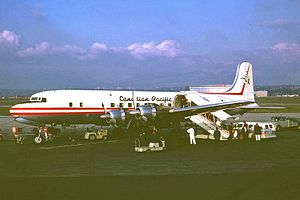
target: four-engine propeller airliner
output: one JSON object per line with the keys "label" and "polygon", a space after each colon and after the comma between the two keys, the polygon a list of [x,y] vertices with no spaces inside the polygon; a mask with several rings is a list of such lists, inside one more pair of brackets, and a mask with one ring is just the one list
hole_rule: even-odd
{"label": "four-engine propeller airliner", "polygon": [[17,104],[10,109],[11,116],[15,117],[15,121],[26,124],[38,126],[44,126],[56,124],[82,124],[113,125],[117,126],[130,123],[131,119],[136,119],[140,118],[147,119],[157,126],[169,124],[171,122],[180,121],[186,117],[201,113],[204,113],[230,109],[237,109],[249,104],[253,104],[255,102],[254,98],[252,66],[249,62],[243,62],[238,66],[235,79],[231,87],[221,92],[205,93],[201,93],[193,91],[170,92],[154,91],[122,91],[100,90],[56,90],[40,92],[32,95],[28,103]]}

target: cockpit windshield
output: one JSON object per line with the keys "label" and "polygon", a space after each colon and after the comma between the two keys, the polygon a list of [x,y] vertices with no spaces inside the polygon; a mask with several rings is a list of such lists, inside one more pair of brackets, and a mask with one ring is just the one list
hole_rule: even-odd
{"label": "cockpit windshield", "polygon": [[43,97],[31,97],[29,101],[32,102],[47,102],[47,99]]}

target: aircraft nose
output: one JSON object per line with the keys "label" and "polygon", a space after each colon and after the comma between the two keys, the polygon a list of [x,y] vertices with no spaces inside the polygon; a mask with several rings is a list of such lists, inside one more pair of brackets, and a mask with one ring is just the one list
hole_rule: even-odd
{"label": "aircraft nose", "polygon": [[16,105],[13,106],[9,109],[10,115],[13,115],[15,112]]}
{"label": "aircraft nose", "polygon": [[10,115],[14,116],[18,116],[18,114],[17,113],[21,106],[19,105],[21,104],[18,104],[13,106],[9,109]]}

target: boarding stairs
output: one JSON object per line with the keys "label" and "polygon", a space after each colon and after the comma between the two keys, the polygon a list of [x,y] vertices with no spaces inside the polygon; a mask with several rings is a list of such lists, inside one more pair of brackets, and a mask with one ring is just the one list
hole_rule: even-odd
{"label": "boarding stairs", "polygon": [[189,119],[193,122],[198,125],[203,129],[209,133],[210,134],[206,135],[200,134],[196,135],[196,138],[205,139],[214,139],[213,134],[214,136],[214,132],[218,126],[218,128],[221,134],[221,140],[226,140],[229,136],[229,132],[218,125],[201,114],[197,114],[197,115],[190,116]]}
{"label": "boarding stairs", "polygon": [[[229,136],[229,132],[221,127],[221,126],[216,123],[217,121],[216,119],[220,120],[218,122],[227,120],[228,119],[233,119],[235,118],[222,110],[218,110],[210,113],[208,114],[211,114],[213,119],[211,120],[206,117],[205,118],[205,114],[199,114],[187,117],[196,124],[198,125],[209,133],[209,135],[205,135],[206,139],[214,139],[213,136],[214,132],[218,126],[218,128],[221,134],[221,140],[227,139]],[[201,105],[206,104],[210,101],[204,97],[198,94],[200,93],[193,91],[186,93],[186,95],[187,99],[197,105]],[[195,137],[197,138],[201,137],[200,138],[205,136],[200,134]]]}

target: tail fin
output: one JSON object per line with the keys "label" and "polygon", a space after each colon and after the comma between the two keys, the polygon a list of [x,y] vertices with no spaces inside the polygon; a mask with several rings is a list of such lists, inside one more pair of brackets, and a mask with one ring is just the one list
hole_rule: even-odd
{"label": "tail fin", "polygon": [[[223,94],[228,95],[229,95],[235,99],[240,99],[253,101],[254,103],[254,90],[253,81],[252,64],[248,62],[243,62],[238,66],[235,79],[231,87]],[[242,95],[242,99],[241,97]]]}

